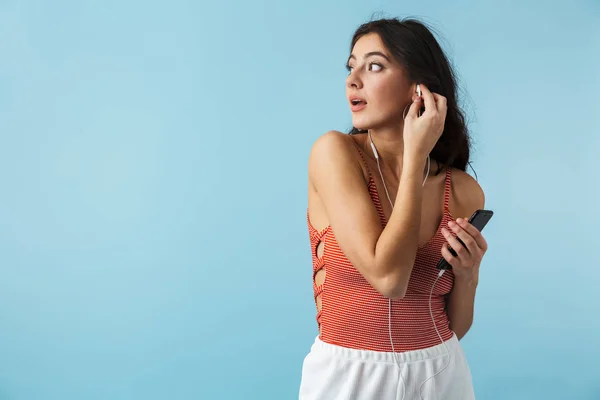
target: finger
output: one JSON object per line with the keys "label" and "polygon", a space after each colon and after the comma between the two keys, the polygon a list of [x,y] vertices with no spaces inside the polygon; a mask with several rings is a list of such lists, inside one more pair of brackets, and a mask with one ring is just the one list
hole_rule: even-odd
{"label": "finger", "polygon": [[444,244],[441,249],[441,254],[444,259],[455,269],[460,265],[460,261],[457,257],[453,256],[446,246]]}
{"label": "finger", "polygon": [[419,109],[422,105],[422,99],[418,97],[417,97],[413,102],[410,107],[406,117],[412,117],[417,118],[418,116],[418,111]]}
{"label": "finger", "polygon": [[437,107],[438,106],[441,105],[441,106],[445,106],[447,105],[447,101],[446,97],[443,96],[438,93],[432,92],[431,92]]}
{"label": "finger", "polygon": [[456,254],[456,257],[460,259],[464,262],[467,262],[470,258],[470,254],[465,246],[456,238],[445,228],[442,228],[442,233],[446,239],[448,243],[452,248]]}
{"label": "finger", "polygon": [[447,98],[437,93],[432,93],[434,97],[436,108],[439,113],[443,113],[443,115],[445,115],[447,110]]}
{"label": "finger", "polygon": [[422,96],[424,100],[425,106],[425,113],[430,112],[430,113],[438,109],[436,108],[435,104],[435,100],[432,94],[429,90],[424,84],[420,84],[420,86],[422,90]]}
{"label": "finger", "polygon": [[467,219],[459,218],[457,220],[458,225],[462,227],[476,242],[479,248],[485,251],[487,250],[488,246],[487,242],[479,230],[469,223]]}
{"label": "finger", "polygon": [[478,245],[474,238],[464,229],[459,225],[453,221],[449,221],[448,225],[453,232],[457,235],[458,239],[460,239],[461,243],[466,247],[470,254],[475,254],[481,250]]}

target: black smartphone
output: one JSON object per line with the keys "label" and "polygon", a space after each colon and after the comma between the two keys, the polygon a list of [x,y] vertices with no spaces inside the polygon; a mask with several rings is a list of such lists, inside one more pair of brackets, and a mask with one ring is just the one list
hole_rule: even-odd
{"label": "black smartphone", "polygon": [[[468,222],[473,225],[477,229],[481,232],[486,225],[492,217],[494,213],[490,210],[478,210],[473,213]],[[437,265],[437,269],[442,270],[448,270],[452,269],[451,265],[442,257],[441,258]],[[449,249],[453,256],[457,255],[455,251],[449,246]],[[457,237],[458,241],[464,245],[464,243]]]}

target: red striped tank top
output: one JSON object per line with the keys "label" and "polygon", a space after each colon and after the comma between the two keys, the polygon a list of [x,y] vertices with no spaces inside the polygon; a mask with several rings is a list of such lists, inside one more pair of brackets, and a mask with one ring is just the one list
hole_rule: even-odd
{"label": "red striped tank top", "polygon": [[[388,320],[388,299],[374,289],[344,255],[338,244],[330,225],[318,232],[312,225],[307,210],[307,218],[313,265],[313,284],[315,304],[321,294],[321,311],[317,310],[316,319],[320,329],[320,339],[324,342],[350,348],[391,352]],[[454,219],[448,210],[451,180],[451,168],[447,168],[446,173],[442,219],[434,236],[425,244],[418,247],[415,261],[405,296],[401,299],[392,300],[391,321],[394,349],[398,352],[422,349],[440,344],[440,339],[435,330],[429,308],[429,298],[431,290],[439,272],[436,267],[441,255],[440,250],[446,241],[440,229]],[[453,286],[454,278],[452,271],[448,270],[436,283],[431,300],[431,307],[437,328],[444,341],[450,339],[453,334],[449,326],[449,320],[445,310],[446,298]],[[355,143],[369,176],[368,191],[384,228],[387,222],[384,215],[375,183],[361,151]],[[315,281],[316,273],[325,267],[325,282],[318,287]],[[317,246],[323,242],[323,253],[321,259],[317,255]]]}

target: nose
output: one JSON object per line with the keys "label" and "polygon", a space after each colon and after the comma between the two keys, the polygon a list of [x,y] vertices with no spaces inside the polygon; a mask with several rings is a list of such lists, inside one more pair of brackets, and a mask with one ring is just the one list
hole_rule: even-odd
{"label": "nose", "polygon": [[346,80],[346,81],[347,88],[359,89],[362,87],[362,83],[358,75],[355,71],[351,71]]}

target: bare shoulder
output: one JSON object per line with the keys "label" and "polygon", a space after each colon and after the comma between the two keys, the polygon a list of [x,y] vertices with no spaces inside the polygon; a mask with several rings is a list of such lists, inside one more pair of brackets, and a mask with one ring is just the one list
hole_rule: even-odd
{"label": "bare shoulder", "polygon": [[311,158],[320,156],[324,153],[328,155],[351,153],[347,150],[351,150],[350,145],[352,147],[350,135],[335,130],[331,130],[318,137],[311,148]]}
{"label": "bare shoulder", "polygon": [[335,130],[331,130],[318,137],[311,148],[309,159],[309,179],[313,179],[317,175],[324,171],[331,171],[331,167],[350,168],[362,173],[360,165],[356,159],[355,151],[353,148],[352,138],[347,134]]}
{"label": "bare shoulder", "polygon": [[483,190],[477,181],[470,175],[466,172],[458,169],[452,168],[452,197],[450,207],[451,212],[456,218],[461,217],[469,218],[474,211],[485,208],[485,195]]}

